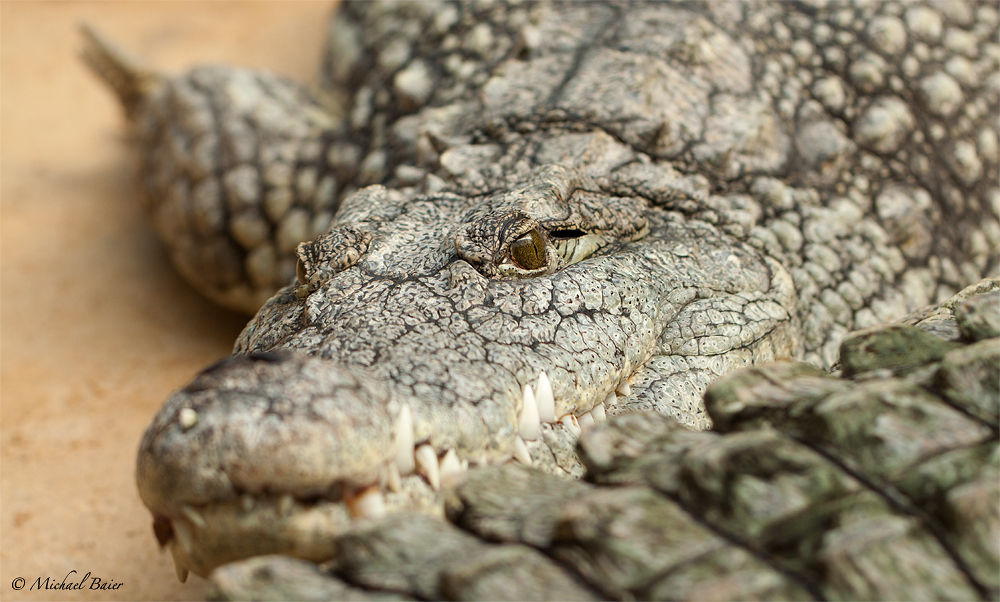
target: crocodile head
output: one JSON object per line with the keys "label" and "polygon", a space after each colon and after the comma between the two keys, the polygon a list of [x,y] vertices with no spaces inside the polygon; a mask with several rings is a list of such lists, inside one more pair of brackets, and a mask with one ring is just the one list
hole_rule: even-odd
{"label": "crocodile head", "polygon": [[435,508],[433,489],[468,466],[508,461],[513,456],[573,472],[558,456],[571,449],[580,425],[624,409],[654,405],[694,428],[709,426],[699,398],[706,382],[733,367],[790,352],[784,332],[790,318],[791,292],[784,269],[708,223],[657,207],[638,195],[622,196],[584,170],[551,165],[530,170],[520,185],[477,196],[453,194],[405,194],[374,185],[349,198],[327,235],[300,246],[299,283],[285,288],[264,307],[239,338],[235,356],[208,369],[170,399],[149,428],[141,445],[137,474],[142,499],[153,512],[161,541],[170,545],[179,565],[203,574],[220,563],[251,554],[279,551],[317,560],[329,556],[331,535],[344,529],[351,515],[379,514],[385,506]]}
{"label": "crocodile head", "polygon": [[[490,64],[491,77],[477,89],[455,81],[460,94],[397,117],[390,132],[404,158],[374,150],[368,163],[410,161],[432,166],[422,178],[398,177],[345,197],[325,235],[298,247],[298,281],[274,295],[242,333],[234,356],[207,370],[165,403],[140,445],[136,480],[161,544],[170,546],[181,577],[242,557],[278,551],[317,561],[332,556],[332,541],[353,519],[399,508],[442,511],[438,489],[467,467],[519,459],[555,473],[582,475],[574,439],[589,423],[629,409],[657,409],[696,429],[708,427],[700,396],[711,380],[736,367],[795,353],[790,333],[798,320],[791,278],[780,264],[748,243],[749,228],[732,220],[746,195],[715,195],[705,174],[774,173],[784,165],[788,135],[751,85],[745,52],[703,18],[650,5],[637,21],[606,5],[537,6],[539,23],[583,29],[598,45],[567,44],[558,32],[507,34],[534,43]],[[211,106],[230,106],[237,84],[264,80],[244,75],[219,88]],[[319,155],[339,155],[336,130],[319,138],[331,148]],[[377,32],[381,22],[375,10],[356,32]],[[246,98],[283,98],[270,83]],[[195,85],[175,84],[184,91],[208,89],[194,72]],[[249,110],[238,122],[257,122],[263,111]],[[729,119],[738,106],[745,119]],[[173,110],[166,93],[163,115]]]}

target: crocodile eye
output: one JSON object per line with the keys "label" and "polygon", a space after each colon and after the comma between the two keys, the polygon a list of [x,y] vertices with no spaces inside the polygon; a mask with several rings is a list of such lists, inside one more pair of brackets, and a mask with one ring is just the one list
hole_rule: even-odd
{"label": "crocodile eye", "polygon": [[545,246],[543,239],[537,230],[531,230],[528,234],[512,243],[510,249],[511,258],[514,264],[521,269],[530,270],[535,270],[543,268],[547,265],[547,260]]}
{"label": "crocodile eye", "polygon": [[308,284],[306,269],[303,260],[299,258],[296,265],[296,273],[298,281],[302,286]]}

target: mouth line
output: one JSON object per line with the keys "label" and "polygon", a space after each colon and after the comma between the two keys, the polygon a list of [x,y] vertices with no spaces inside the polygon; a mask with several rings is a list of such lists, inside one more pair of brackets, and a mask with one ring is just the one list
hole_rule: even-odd
{"label": "mouth line", "polygon": [[[535,382],[524,386],[515,439],[508,455],[492,458],[484,456],[462,458],[454,447],[440,452],[426,442],[414,441],[412,416],[409,406],[404,405],[395,421],[392,457],[379,469],[377,478],[367,483],[333,483],[325,495],[302,497],[281,491],[243,492],[231,498],[198,504],[181,502],[168,514],[154,513],[154,532],[161,547],[170,549],[178,579],[185,581],[190,570],[204,576],[217,565],[252,555],[272,553],[284,553],[319,562],[333,556],[332,541],[358,520],[373,519],[401,510],[418,510],[443,516],[443,499],[440,492],[453,486],[470,467],[515,461],[531,465],[533,460],[530,449],[544,444],[542,433],[546,430],[564,431],[572,442],[593,425],[606,419],[608,408],[617,405],[620,397],[631,395],[630,375],[587,411],[557,415],[551,384],[544,370]],[[250,541],[250,548],[235,543]],[[180,419],[193,419],[188,413]]]}

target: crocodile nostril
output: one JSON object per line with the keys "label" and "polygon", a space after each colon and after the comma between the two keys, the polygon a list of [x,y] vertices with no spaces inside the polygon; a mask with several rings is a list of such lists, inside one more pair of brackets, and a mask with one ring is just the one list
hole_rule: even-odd
{"label": "crocodile nostril", "polygon": [[526,235],[521,238],[516,240],[511,244],[510,251],[511,258],[513,262],[517,267],[527,270],[535,270],[543,268],[547,265],[547,260],[545,244],[537,229],[533,229]]}

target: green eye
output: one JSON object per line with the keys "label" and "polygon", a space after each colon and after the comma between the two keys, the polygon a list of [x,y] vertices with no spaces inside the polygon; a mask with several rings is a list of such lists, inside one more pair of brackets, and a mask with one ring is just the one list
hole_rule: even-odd
{"label": "green eye", "polygon": [[537,230],[532,230],[528,234],[512,243],[510,249],[511,258],[514,264],[521,269],[530,270],[535,270],[543,268],[547,265],[546,251],[544,242]]}

